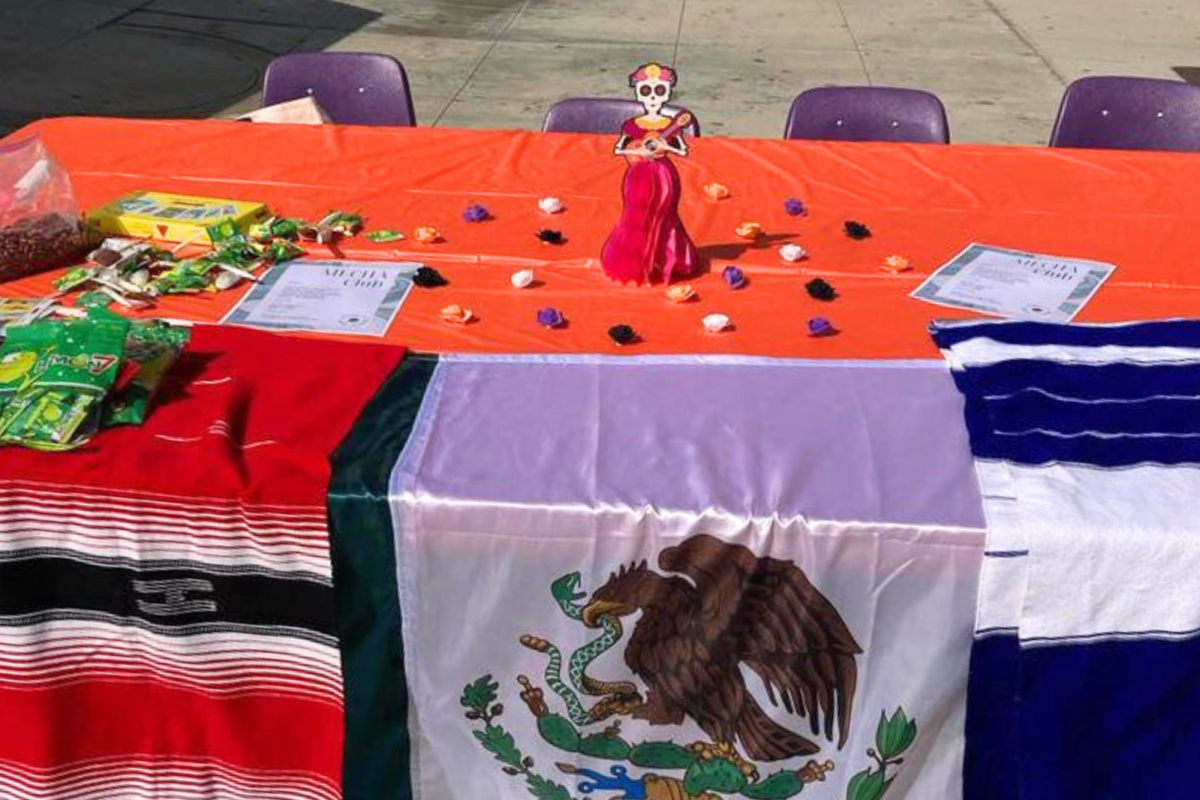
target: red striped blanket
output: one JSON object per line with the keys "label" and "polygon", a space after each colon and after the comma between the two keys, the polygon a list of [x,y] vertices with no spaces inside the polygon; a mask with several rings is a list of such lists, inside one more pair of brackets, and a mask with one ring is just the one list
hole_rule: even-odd
{"label": "red striped blanket", "polygon": [[0,451],[0,721],[0,797],[9,799],[332,800],[340,799],[343,727],[342,678],[334,616],[326,509],[330,454],[402,353],[399,348],[290,338],[247,330],[200,327],[145,427],[108,430],[83,451],[56,455],[9,449]]}

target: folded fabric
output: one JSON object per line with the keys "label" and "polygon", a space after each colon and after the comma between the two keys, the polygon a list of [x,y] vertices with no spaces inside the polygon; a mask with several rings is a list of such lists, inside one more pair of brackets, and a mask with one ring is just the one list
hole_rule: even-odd
{"label": "folded fabric", "polygon": [[359,705],[348,713],[348,782],[376,777],[363,798],[701,798],[875,797],[890,784],[889,800],[954,800],[960,790],[966,669],[983,536],[981,511],[957,395],[947,371],[937,362],[812,362],[728,357],[456,356],[432,360],[409,358],[363,415],[336,460],[331,510],[333,545],[355,569],[338,573],[342,608],[359,622],[352,655],[344,660],[348,693]]}
{"label": "folded fabric", "polygon": [[256,800],[335,800],[342,796],[343,690],[326,515],[330,455],[361,409],[403,355],[400,348],[291,338],[246,329],[197,326],[190,347],[162,382],[155,411],[142,426],[115,427],[74,453],[54,454],[10,448],[0,451],[0,717],[0,797],[97,799],[110,797],[182,800],[252,797]]}
{"label": "folded fabric", "polygon": [[971,667],[965,797],[970,800],[1096,797],[1142,798],[1190,795],[1194,790],[1194,754],[1200,738],[1195,719],[1200,703],[1200,515],[1200,322],[1167,321],[1123,325],[1063,326],[1035,323],[977,322],[935,324],[933,333],[965,398],[965,414],[989,526]]}

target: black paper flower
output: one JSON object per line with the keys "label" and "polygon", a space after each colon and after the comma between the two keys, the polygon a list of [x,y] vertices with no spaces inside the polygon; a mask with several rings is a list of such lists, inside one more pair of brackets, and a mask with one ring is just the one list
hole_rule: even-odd
{"label": "black paper flower", "polygon": [[632,327],[626,324],[620,324],[612,327],[608,331],[609,337],[618,345],[625,345],[633,343],[639,338]]}
{"label": "black paper flower", "polygon": [[861,240],[871,236],[871,232],[867,225],[856,221],[851,220],[844,223],[844,228],[846,235],[855,240]]}
{"label": "black paper flower", "polygon": [[544,243],[554,245],[560,245],[565,242],[565,238],[561,231],[552,229],[543,229],[538,231],[537,235],[538,239]]}
{"label": "black paper flower", "polygon": [[412,276],[412,282],[417,286],[423,288],[434,288],[447,285],[448,281],[434,268],[426,266],[420,266]]}
{"label": "black paper flower", "polygon": [[826,302],[834,300],[837,296],[834,287],[824,280],[817,278],[808,282],[805,287],[809,295],[814,299]]}

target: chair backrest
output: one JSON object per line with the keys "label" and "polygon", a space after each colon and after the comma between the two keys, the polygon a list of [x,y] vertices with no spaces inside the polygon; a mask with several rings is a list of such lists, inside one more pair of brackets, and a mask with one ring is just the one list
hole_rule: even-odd
{"label": "chair backrest", "polygon": [[1067,147],[1138,150],[1200,151],[1200,87],[1178,81],[1142,78],[1092,76],[1076,80],[1065,89],[1050,141],[1050,147]]}
{"label": "chair backrest", "polygon": [[790,107],[783,138],[852,141],[882,141],[947,144],[950,140],[948,121],[944,106],[935,94],[921,90],[880,87],[847,86],[843,87],[823,87],[807,90],[796,97]]}
{"label": "chair backrest", "polygon": [[[620,98],[567,98],[554,104],[546,114],[542,131],[582,133],[597,133],[618,134],[625,120],[642,115],[643,108],[636,100]],[[691,137],[700,137],[700,126],[693,116],[693,122],[684,128],[684,133]],[[676,106],[666,106],[663,111],[668,114],[677,114],[681,109]]]}
{"label": "chair backrest", "polygon": [[288,54],[272,60],[265,73],[262,96],[264,106],[312,95],[333,122],[343,124],[415,126],[416,120],[406,72],[400,62],[390,56],[370,53],[320,52]]}

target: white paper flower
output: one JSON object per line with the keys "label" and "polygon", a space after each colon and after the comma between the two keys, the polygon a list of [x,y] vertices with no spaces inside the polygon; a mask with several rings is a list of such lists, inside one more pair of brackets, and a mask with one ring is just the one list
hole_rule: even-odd
{"label": "white paper flower", "polygon": [[706,316],[702,319],[702,323],[706,331],[714,333],[726,330],[731,324],[729,317],[723,314],[718,313],[714,313]]}
{"label": "white paper flower", "polygon": [[789,243],[782,245],[779,249],[779,255],[784,261],[791,262],[797,262],[807,257],[807,251],[802,247],[796,244]]}
{"label": "white paper flower", "polygon": [[543,197],[538,202],[539,208],[544,212],[550,214],[556,214],[560,212],[564,209],[564,205],[560,199],[556,197]]}
{"label": "white paper flower", "polygon": [[533,271],[528,269],[516,272],[511,275],[511,282],[514,287],[520,289],[527,288],[534,282],[535,276]]}

